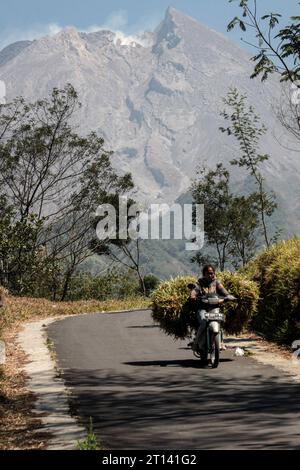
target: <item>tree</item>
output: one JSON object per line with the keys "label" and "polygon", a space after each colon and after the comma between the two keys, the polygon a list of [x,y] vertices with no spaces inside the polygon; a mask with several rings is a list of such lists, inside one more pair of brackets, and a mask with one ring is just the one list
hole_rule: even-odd
{"label": "tree", "polygon": [[[119,175],[113,170],[111,163],[111,152],[104,150],[104,140],[93,132],[84,137],[75,132],[75,119],[80,106],[77,94],[70,83],[63,90],[53,89],[49,99],[39,100],[34,103],[26,103],[22,97],[9,104],[0,106],[0,179],[1,189],[7,196],[9,203],[14,209],[14,223],[27,224],[33,217],[39,225],[32,248],[32,252],[41,250],[47,255],[47,260],[57,266],[58,262],[64,265],[64,280],[61,296],[65,297],[71,277],[82,260],[91,254],[89,247],[90,240],[93,236],[93,216],[98,206],[104,203],[113,196],[125,193],[133,189],[131,174]],[[24,248],[20,245],[20,256]]]}
{"label": "tree", "polygon": [[[91,243],[90,246],[94,253],[101,255],[105,255],[117,263],[136,273],[138,278],[141,292],[146,296],[147,293],[141,265],[141,241],[138,235],[139,226],[138,221],[139,211],[134,215],[130,215],[130,210],[135,205],[135,201],[131,198],[126,201],[126,212],[127,216],[126,221],[125,233],[123,233],[119,223],[120,219],[120,213],[119,208],[115,201],[114,207],[116,207],[116,233],[114,237],[108,237],[101,240],[94,238]],[[136,223],[136,236],[134,240],[129,233],[129,226],[135,221]],[[95,217],[94,226],[97,226],[100,220],[105,218],[105,216],[101,217]]]}
{"label": "tree", "polygon": [[132,241],[130,239],[124,240],[115,240],[109,245],[107,247],[105,254],[113,260],[136,273],[139,281],[140,290],[145,297],[147,294],[147,292],[145,284],[143,271],[141,266],[140,257],[141,253],[140,240],[138,237],[136,240]]}
{"label": "tree", "polygon": [[151,295],[153,291],[157,288],[160,283],[160,279],[156,276],[152,274],[149,274],[144,277],[144,282],[146,291],[146,295],[149,296]]}
{"label": "tree", "polygon": [[[214,248],[217,254],[217,265],[222,272],[225,268],[226,264],[236,265],[245,264],[251,257],[255,248],[255,238],[254,233],[258,225],[258,221],[257,212],[255,208],[256,197],[252,195],[248,197],[244,196],[240,197],[233,194],[230,190],[230,175],[222,163],[218,163],[215,170],[211,169],[201,168],[198,172],[200,179],[194,181],[191,190],[195,202],[199,204],[204,204],[205,210],[205,235],[208,245]],[[207,262],[206,257],[201,254],[195,258],[200,263]]]}
{"label": "tree", "polygon": [[246,95],[240,95],[237,89],[231,89],[224,101],[228,109],[221,113],[225,120],[231,124],[226,128],[220,127],[221,131],[233,136],[237,139],[240,147],[241,156],[231,161],[232,166],[233,164],[246,169],[254,179],[257,189],[257,206],[260,216],[264,239],[268,248],[272,240],[268,234],[267,223],[267,217],[271,216],[276,208],[275,197],[273,193],[269,194],[265,191],[265,186],[264,179],[260,171],[260,164],[270,159],[269,155],[265,154],[260,154],[258,150],[259,144],[259,140],[266,132],[265,126],[260,124],[260,118],[255,112],[252,106],[247,107],[246,102]]}
{"label": "tree", "polygon": [[229,248],[229,252],[231,256],[232,263],[237,269],[240,265],[244,266],[249,262],[254,255],[257,247],[257,242],[256,235],[259,224],[259,215],[257,209],[257,195],[254,193],[247,196],[235,196],[232,200],[230,211],[231,212],[232,232],[232,242]]}
{"label": "tree", "polygon": [[282,91],[282,94],[280,102],[274,106],[274,109],[277,117],[282,126],[286,129],[288,133],[291,138],[291,141],[283,140],[283,135],[277,140],[279,144],[286,149],[299,152],[299,148],[295,148],[295,145],[300,138],[300,89],[288,89],[284,88]]}
{"label": "tree", "polygon": [[229,174],[222,164],[218,164],[215,170],[208,170],[204,167],[200,168],[197,173],[200,177],[199,181],[194,181],[191,188],[194,201],[198,204],[203,204],[205,209],[205,236],[209,245],[214,246],[217,252],[219,268],[223,271],[229,255],[228,250],[230,242],[231,230],[231,222],[228,217],[228,208],[230,204],[231,198],[229,190]]}
{"label": "tree", "polygon": [[299,62],[300,56],[300,16],[292,16],[290,24],[278,30],[281,15],[277,13],[271,13],[263,15],[259,14],[257,0],[233,0],[229,0],[230,3],[238,1],[242,12],[242,17],[234,17],[228,25],[228,32],[238,25],[244,33],[248,28],[254,31],[257,39],[257,44],[250,44],[258,51],[252,59],[256,64],[251,78],[261,75],[263,81],[267,79],[268,75],[275,72],[280,74],[282,81],[289,81],[293,83],[300,79],[300,66]]}
{"label": "tree", "polygon": [[35,272],[39,259],[40,252],[36,250],[35,243],[37,234],[40,228],[40,223],[33,215],[25,221],[14,220],[14,211],[12,207],[8,205],[6,196],[1,195],[0,198],[0,284],[9,289],[15,293],[26,293],[29,285],[35,275]]}

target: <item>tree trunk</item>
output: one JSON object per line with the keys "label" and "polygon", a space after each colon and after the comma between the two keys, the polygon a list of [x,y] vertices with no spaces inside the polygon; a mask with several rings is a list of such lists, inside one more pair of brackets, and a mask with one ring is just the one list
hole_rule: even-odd
{"label": "tree trunk", "polygon": [[69,288],[70,281],[73,273],[74,272],[74,268],[73,268],[67,272],[64,284],[62,295],[61,297],[61,301],[64,301],[68,292]]}
{"label": "tree trunk", "polygon": [[139,279],[140,287],[140,288],[144,296],[146,297],[146,290],[143,276],[141,274],[138,269],[137,271]]}

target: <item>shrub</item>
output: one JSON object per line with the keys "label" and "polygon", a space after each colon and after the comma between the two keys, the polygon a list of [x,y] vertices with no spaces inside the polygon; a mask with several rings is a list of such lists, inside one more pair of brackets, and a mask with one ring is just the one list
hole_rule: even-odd
{"label": "shrub", "polygon": [[247,264],[243,271],[251,279],[259,283],[260,287],[260,299],[257,312],[253,320],[253,327],[256,331],[261,333],[268,339],[281,343],[289,344],[295,339],[299,339],[300,333],[300,237],[296,237],[288,241],[283,241],[273,246],[260,254],[253,260]]}
{"label": "shrub", "polygon": [[[189,301],[189,291],[187,285],[196,281],[194,277],[180,277],[161,283],[152,295],[151,300],[152,316],[154,321],[158,323],[163,331],[177,339],[180,338],[184,339],[198,328],[198,324],[194,308]],[[228,273],[220,273],[217,276],[224,284],[231,294],[237,297],[237,301],[227,304],[224,308],[224,312],[226,316],[225,329],[228,333],[237,334],[247,327],[249,321],[255,312],[259,296],[259,290],[256,283],[247,279],[244,275]]]}
{"label": "shrub", "polygon": [[153,291],[157,288],[160,282],[159,278],[152,274],[149,274],[144,277],[144,283],[146,291],[146,295],[149,296],[150,296]]}
{"label": "shrub", "polygon": [[67,296],[67,300],[78,300],[85,299],[83,300],[93,299],[97,300],[116,299],[125,299],[140,295],[139,284],[133,273],[115,269],[113,269],[105,274],[98,276],[93,276],[87,273],[80,273],[71,280],[69,292]]}
{"label": "shrub", "polygon": [[77,441],[77,448],[78,450],[89,451],[94,451],[101,450],[101,449],[98,444],[97,439],[93,431],[93,426],[92,419],[90,416],[90,423],[88,433],[86,439],[82,441]]}

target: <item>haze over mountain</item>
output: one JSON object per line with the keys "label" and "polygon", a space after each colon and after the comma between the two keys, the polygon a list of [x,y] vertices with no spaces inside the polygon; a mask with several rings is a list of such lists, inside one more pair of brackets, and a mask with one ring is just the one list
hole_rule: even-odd
{"label": "haze over mountain", "polygon": [[[150,202],[171,202],[186,192],[195,173],[195,167],[204,162],[211,166],[220,161],[227,162],[234,157],[236,149],[234,142],[218,130],[224,123],[219,114],[223,107],[222,99],[233,85],[246,94],[270,132],[263,138],[261,151],[272,156],[271,161],[265,164],[264,173],[270,187],[279,195],[288,218],[291,232],[299,230],[300,162],[296,154],[281,147],[278,143],[283,131],[275,117],[272,106],[280,96],[280,86],[274,77],[263,83],[249,78],[253,68],[249,54],[219,33],[210,29],[173,8],[168,8],[164,19],[153,33],[147,32],[133,41],[113,32],[103,30],[92,33],[82,33],[73,28],[68,28],[53,36],[33,41],[20,42],[9,46],[0,52],[0,79],[5,81],[8,101],[19,95],[31,100],[45,97],[53,87],[63,88],[69,81],[78,92],[82,106],[80,123],[82,132],[98,131],[106,140],[106,147],[114,151],[113,164],[120,172],[131,171],[140,197]],[[241,173],[234,169],[236,182],[241,182]]]}

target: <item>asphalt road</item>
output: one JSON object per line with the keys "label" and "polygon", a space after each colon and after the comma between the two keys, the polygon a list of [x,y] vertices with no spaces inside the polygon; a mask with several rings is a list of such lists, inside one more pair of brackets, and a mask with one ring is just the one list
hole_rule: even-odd
{"label": "asphalt road", "polygon": [[57,354],[58,366],[62,369],[64,378],[72,392],[78,413],[85,423],[92,417],[94,433],[110,449],[145,449],[149,450],[170,449],[300,449],[300,386],[276,369],[262,365],[248,357],[236,358],[231,349],[222,353],[219,369],[204,368],[187,347],[187,341],[175,341],[163,333],[152,323],[150,312],[132,312],[117,314],[99,314],[74,317],[52,324],[47,331],[53,341]]}

